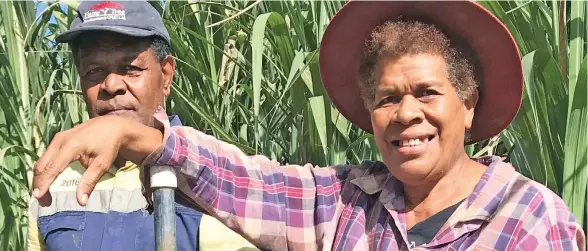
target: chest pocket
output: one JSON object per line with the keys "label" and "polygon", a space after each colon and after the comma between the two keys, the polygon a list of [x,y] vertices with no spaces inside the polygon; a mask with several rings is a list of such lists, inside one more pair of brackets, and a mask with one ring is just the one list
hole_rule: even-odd
{"label": "chest pocket", "polygon": [[83,250],[82,241],[83,243],[83,231],[85,227],[86,215],[82,212],[67,212],[60,212],[53,215],[40,217],[38,226],[41,235],[47,247],[51,247],[51,250],[60,251],[70,251]]}

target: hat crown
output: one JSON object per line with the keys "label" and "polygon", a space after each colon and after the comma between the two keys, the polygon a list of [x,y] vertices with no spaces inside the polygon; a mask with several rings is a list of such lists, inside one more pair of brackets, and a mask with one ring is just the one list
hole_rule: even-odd
{"label": "hat crown", "polygon": [[86,10],[82,9],[83,13],[79,12],[80,17],[81,21],[85,23],[98,21],[103,20],[126,20],[126,10],[125,6],[119,3],[115,2],[108,1],[106,2],[99,2],[90,6]]}
{"label": "hat crown", "polygon": [[82,0],[77,10],[77,16],[70,26],[70,30],[90,28],[97,28],[94,30],[99,30],[99,27],[107,27],[111,30],[116,31],[117,27],[122,28],[130,28],[142,30],[146,32],[150,32],[165,39],[168,43],[171,42],[167,30],[164,25],[162,18],[158,11],[148,2],[144,0],[121,1],[111,0],[106,1],[88,0]]}

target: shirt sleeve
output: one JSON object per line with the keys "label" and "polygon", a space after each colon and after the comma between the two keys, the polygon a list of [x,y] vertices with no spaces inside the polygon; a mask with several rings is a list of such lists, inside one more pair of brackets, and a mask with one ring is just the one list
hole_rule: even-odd
{"label": "shirt sleeve", "polygon": [[[533,210],[531,216],[528,217],[527,222],[531,222],[533,218],[538,216],[538,219],[529,230],[521,231],[517,243],[517,250],[555,250],[586,251],[586,236],[580,224],[578,224],[574,216],[563,201],[554,195],[546,198],[547,203],[540,205]],[[522,225],[525,225],[524,219]]]}
{"label": "shirt sleeve", "polygon": [[573,250],[586,251],[586,236],[581,226],[575,220],[571,221],[565,221],[559,222],[553,226],[550,230],[550,236],[548,239],[552,243],[551,247],[553,251],[560,247],[563,248],[560,250]]}
{"label": "shirt sleeve", "polygon": [[329,239],[334,234],[336,218],[341,207],[341,188],[350,167],[342,166],[318,168],[310,165],[282,165],[263,156],[247,156],[239,148],[189,127],[170,126],[161,114],[155,116],[164,126],[164,144],[145,159],[143,166],[164,165],[176,167],[179,172],[178,179],[178,188],[191,199],[224,224],[243,236],[258,247],[279,250],[317,250],[323,247],[322,240]]}
{"label": "shirt sleeve", "polygon": [[32,251],[42,251],[46,250],[43,240],[40,235],[40,234],[37,222],[38,217],[36,213],[38,209],[38,203],[31,195],[31,200],[28,211],[28,219],[27,238],[25,246],[25,250]]}

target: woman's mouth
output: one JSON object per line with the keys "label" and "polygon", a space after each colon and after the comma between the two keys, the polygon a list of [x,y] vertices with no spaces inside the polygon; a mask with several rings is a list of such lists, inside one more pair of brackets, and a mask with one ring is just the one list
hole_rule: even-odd
{"label": "woman's mouth", "polygon": [[398,140],[394,140],[393,139],[392,144],[397,151],[401,154],[407,154],[407,155],[420,153],[423,149],[424,150],[428,143],[435,138],[435,135],[428,135],[426,136],[417,137],[413,138],[409,138]]}

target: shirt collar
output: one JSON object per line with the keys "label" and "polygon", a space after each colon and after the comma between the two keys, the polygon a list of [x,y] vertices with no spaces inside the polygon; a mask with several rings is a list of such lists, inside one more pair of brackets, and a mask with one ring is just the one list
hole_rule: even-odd
{"label": "shirt collar", "polygon": [[390,173],[386,167],[384,163],[377,161],[365,161],[361,164],[366,167],[368,171],[363,175],[349,181],[354,184],[360,188],[364,193],[372,195],[379,192],[383,190],[383,186],[390,177],[392,177]]}
{"label": "shirt collar", "polygon": [[173,116],[168,116],[168,120],[169,120],[171,126],[182,126],[182,123],[178,115],[171,115]]}
{"label": "shirt collar", "polygon": [[514,168],[511,164],[503,162],[501,158],[497,156],[491,156],[477,159],[478,162],[487,166],[488,166],[482,177],[470,195],[466,200],[466,204],[467,208],[465,214],[461,219],[461,221],[473,220],[473,219],[488,220],[496,211],[508,198],[509,193],[513,184],[512,180],[518,177],[518,176]]}
{"label": "shirt collar", "polygon": [[400,181],[393,177],[383,162],[377,161],[365,161],[361,164],[368,168],[364,175],[351,180],[350,182],[360,188],[365,193],[371,195],[381,192],[379,196],[379,201],[384,205],[391,203],[393,208],[404,208],[404,198],[402,194],[403,189]]}
{"label": "shirt collar", "polygon": [[[496,156],[491,156],[475,159],[480,163],[488,166],[482,177],[468,198],[466,198],[466,210],[461,219],[463,221],[475,219],[487,220],[502,203],[509,188],[510,181],[515,175],[515,171],[513,166],[503,162],[501,158]],[[355,185],[365,193],[371,195],[381,192],[379,197],[379,201],[388,208],[403,210],[405,206],[403,192],[402,183],[391,175],[384,163],[376,161],[364,161],[361,165],[367,165],[368,171],[363,175],[349,181]]]}

